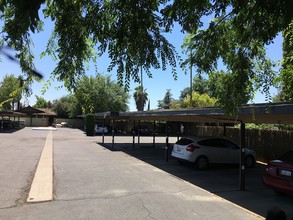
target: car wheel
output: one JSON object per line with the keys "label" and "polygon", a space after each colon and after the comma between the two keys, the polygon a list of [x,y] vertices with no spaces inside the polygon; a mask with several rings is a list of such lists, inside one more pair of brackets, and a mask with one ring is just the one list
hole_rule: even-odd
{"label": "car wheel", "polygon": [[248,168],[250,168],[254,166],[255,165],[255,161],[254,157],[250,156],[246,156],[245,159],[245,166]]}
{"label": "car wheel", "polygon": [[204,156],[200,156],[196,161],[195,164],[197,169],[202,170],[206,170],[207,168],[208,170],[209,164],[208,158]]}

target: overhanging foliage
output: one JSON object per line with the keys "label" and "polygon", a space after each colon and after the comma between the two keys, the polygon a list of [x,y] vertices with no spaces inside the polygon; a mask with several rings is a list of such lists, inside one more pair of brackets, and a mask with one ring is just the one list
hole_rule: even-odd
{"label": "overhanging foliage", "polygon": [[[180,23],[182,31],[194,34],[189,45],[193,52],[192,57],[188,62],[197,66],[198,70],[209,73],[217,67],[218,58],[222,58],[235,83],[231,85],[235,94],[250,96],[260,85],[264,85],[263,90],[267,91],[275,75],[271,70],[272,64],[267,60],[263,49],[265,44],[270,44],[278,33],[288,28],[293,16],[293,7],[292,0],[271,0],[259,1],[255,0],[243,1],[236,0],[228,1],[197,1],[167,0],[115,0],[111,1],[107,0],[60,0],[56,1],[34,0],[1,0],[0,5],[0,19],[5,23],[2,29],[3,37],[0,43],[13,47],[17,51],[16,58],[20,60],[20,64],[23,71],[31,75],[30,71],[33,67],[34,56],[31,52],[32,43],[29,35],[41,31],[43,24],[39,17],[39,13],[43,13],[47,19],[50,19],[56,24],[44,54],[52,55],[59,62],[53,74],[70,89],[74,89],[78,78],[86,72],[85,62],[96,61],[98,56],[107,52],[111,60],[109,71],[116,70],[119,82],[129,89],[131,80],[140,81],[139,72],[141,66],[151,78],[150,68],[165,70],[168,64],[172,69],[172,74],[176,79],[176,68],[178,64],[178,57],[174,47],[164,38],[164,33],[172,32],[172,28],[175,22]],[[225,109],[234,109],[241,104],[242,100],[235,97],[233,101],[224,99],[222,105]],[[204,17],[210,17],[211,22],[207,26],[203,22]],[[286,85],[291,82],[284,82]]]}

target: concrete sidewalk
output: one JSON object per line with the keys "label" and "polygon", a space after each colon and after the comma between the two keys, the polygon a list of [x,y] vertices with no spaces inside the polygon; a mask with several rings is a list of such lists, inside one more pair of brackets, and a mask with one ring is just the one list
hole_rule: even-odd
{"label": "concrete sidewalk", "polygon": [[[29,175],[25,175],[23,180],[15,187],[22,188],[22,192],[16,191],[11,197],[11,202],[8,197],[6,201],[9,205],[0,205],[0,219],[92,219],[177,219],[215,219],[219,220],[223,219],[264,219],[263,217],[203,189],[181,178],[137,157],[126,152],[108,149],[106,145],[100,145],[100,137],[87,137],[81,130],[66,128],[61,128],[53,132],[54,195],[53,201],[40,203],[25,203],[28,193],[28,186],[31,182],[38,160],[34,160],[34,166],[27,167]],[[34,147],[34,136],[40,136],[38,144],[44,146],[45,141],[48,131],[36,131],[25,128],[16,134],[4,136],[12,140],[4,142],[11,148],[0,145],[1,154],[12,148],[18,147],[20,151]],[[2,193],[8,188],[9,183],[3,185],[3,179],[6,175],[1,175],[0,184]],[[42,147],[38,147],[36,151],[30,151],[34,157],[40,157]],[[125,137],[121,137],[120,142],[121,146],[127,150],[128,146],[123,144]],[[14,152],[6,153],[7,157],[15,157]],[[157,160],[158,164],[169,165],[163,160]],[[106,142],[111,144],[111,137],[106,137]],[[10,175],[18,175],[16,169]],[[29,158],[25,158],[23,163],[29,162]],[[7,168],[0,166],[1,172]]]}

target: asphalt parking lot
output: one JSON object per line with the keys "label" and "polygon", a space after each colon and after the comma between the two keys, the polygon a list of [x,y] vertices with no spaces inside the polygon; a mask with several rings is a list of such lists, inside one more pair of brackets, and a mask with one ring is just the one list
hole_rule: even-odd
{"label": "asphalt parking lot", "polygon": [[[155,149],[153,146],[153,141],[152,137],[146,137],[142,136],[140,139],[140,144],[136,143],[134,151],[132,140],[130,137],[121,142],[121,138],[117,138],[114,151],[122,151],[128,154],[154,166],[172,175],[185,181],[200,187],[231,202],[251,211],[261,216],[265,217],[270,206],[271,207],[278,207],[285,211],[288,219],[293,219],[293,197],[282,196],[275,193],[263,185],[261,179],[266,165],[258,162],[255,167],[250,169],[246,169],[245,174],[245,190],[240,190],[239,170],[238,166],[212,166],[208,171],[200,171],[195,169],[189,164],[183,164],[172,158],[169,153],[168,162],[166,162],[165,137],[157,137],[156,139],[157,143]],[[104,145],[113,150],[112,140],[108,136]],[[170,143],[174,143],[177,139],[177,137],[170,137]]]}
{"label": "asphalt parking lot", "polygon": [[[239,191],[238,167],[213,167],[207,171],[198,171],[187,165],[181,164],[171,158],[166,163],[164,145],[165,137],[156,137],[156,147],[152,147],[152,137],[141,137],[140,144],[136,144],[133,150],[132,145],[132,137],[115,137],[115,145],[113,150],[111,136],[106,136],[104,145],[101,136],[88,137],[80,130],[68,128],[59,128],[53,132],[54,185],[52,202],[28,203],[26,201],[38,162],[40,158],[48,132],[44,130],[40,131],[26,128],[10,133],[0,133],[0,219],[158,219],[264,219],[267,211],[270,207],[277,206],[283,209],[289,218],[293,218],[293,198],[280,196],[262,186],[261,177],[263,166],[258,164],[255,168],[246,171],[246,191]],[[171,143],[177,138],[170,138]]]}

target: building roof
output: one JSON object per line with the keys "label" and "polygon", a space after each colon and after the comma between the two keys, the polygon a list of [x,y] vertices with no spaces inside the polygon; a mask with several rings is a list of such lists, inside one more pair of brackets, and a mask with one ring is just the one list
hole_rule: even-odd
{"label": "building roof", "polygon": [[52,116],[56,116],[56,113],[51,109],[53,108],[38,108],[36,109],[43,111],[40,113],[36,113],[33,115],[41,115]]}
{"label": "building roof", "polygon": [[35,115],[52,116],[56,116],[56,113],[52,111],[52,108],[36,108],[29,106],[22,108],[17,111],[23,113],[30,115]]}
{"label": "building roof", "polygon": [[1,111],[0,109],[0,116],[4,117],[5,116],[12,117],[16,117],[25,115],[25,114],[18,112],[17,112],[10,110],[3,110]]}
{"label": "building roof", "polygon": [[281,103],[272,103],[252,104],[242,105],[236,115],[232,115],[226,114],[224,110],[218,107],[214,107],[194,108],[190,109],[168,110],[155,110],[147,111],[125,112],[104,112],[95,114],[96,118],[103,119],[109,118],[113,119],[140,120],[144,120],[171,121],[194,122],[206,122],[229,123],[257,123],[280,124],[293,124],[293,103],[287,102],[283,102]]}
{"label": "building roof", "polygon": [[29,106],[22,108],[16,111],[19,112],[32,115],[32,114],[39,113],[44,113],[43,111],[33,107]]}

